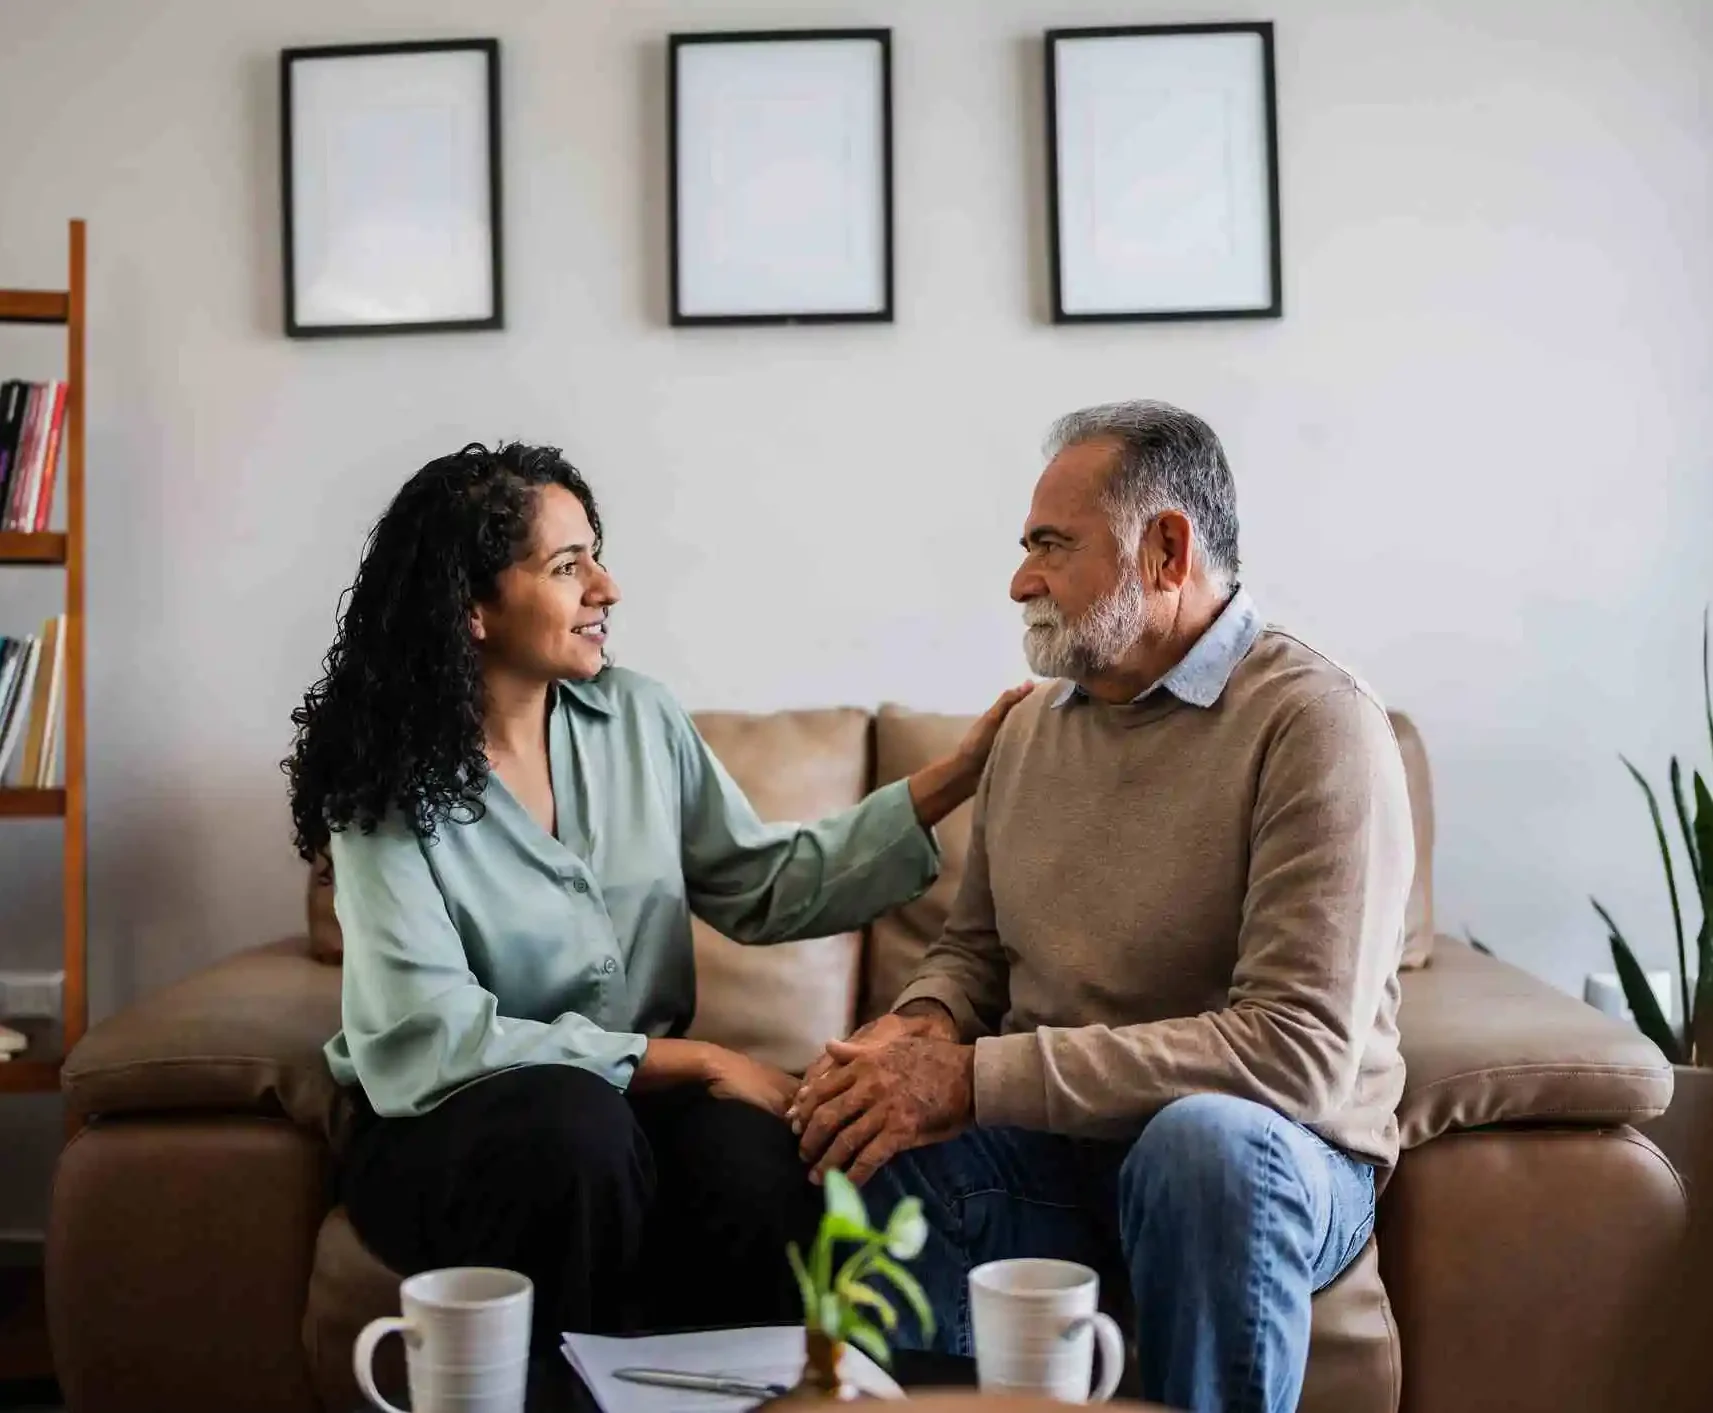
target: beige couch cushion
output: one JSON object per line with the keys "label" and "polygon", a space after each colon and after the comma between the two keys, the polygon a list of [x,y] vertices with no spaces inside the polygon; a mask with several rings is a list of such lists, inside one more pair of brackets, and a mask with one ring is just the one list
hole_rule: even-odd
{"label": "beige couch cushion", "polygon": [[[870,928],[870,944],[864,971],[860,1018],[865,1021],[886,1012],[911,977],[929,945],[939,936],[961,883],[969,839],[972,806],[966,803],[937,825],[935,831],[943,855],[940,876],[925,894],[876,920]],[[975,719],[971,716],[920,713],[889,704],[881,706],[875,722],[875,782],[877,787],[905,777],[956,747]]]}
{"label": "beige couch cushion", "polygon": [[1640,1033],[1513,966],[1480,953],[1455,939],[1440,937],[1431,967],[1404,976],[1399,1024],[1407,1080],[1398,1111],[1402,1147],[1414,1148],[1450,1129],[1471,1129],[1504,1122],[1533,1121],[1582,1125],[1638,1123],[1664,1112],[1672,1094],[1673,1074],[1661,1053]]}
{"label": "beige couch cushion", "polygon": [[148,995],[94,1027],[68,1056],[61,1077],[69,1111],[77,1118],[152,1111],[199,1110],[282,1112],[300,1124],[335,1137],[338,1092],[321,1050],[340,1025],[341,972],[310,960],[307,939],[299,937],[231,955],[212,966]]}
{"label": "beige couch cushion", "polygon": [[1389,715],[1405,766],[1416,848],[1416,870],[1406,915],[1406,934],[1402,965],[1405,971],[1426,965],[1431,958],[1434,942],[1432,858],[1435,828],[1431,776],[1424,743],[1412,721],[1403,713],[1392,711]]}
{"label": "beige couch cushion", "polygon": [[[690,1036],[735,1049],[799,1074],[821,1052],[828,1040],[849,1034],[855,1014],[861,941],[858,933],[758,948],[737,945],[697,918],[693,924],[699,1002]],[[763,819],[812,821],[859,803],[866,791],[869,772],[869,716],[858,709],[831,709],[756,715],[708,712],[694,718],[699,731]]]}

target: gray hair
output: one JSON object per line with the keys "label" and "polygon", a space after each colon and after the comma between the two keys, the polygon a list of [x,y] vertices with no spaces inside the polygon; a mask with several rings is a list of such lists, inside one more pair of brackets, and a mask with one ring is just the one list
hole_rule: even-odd
{"label": "gray hair", "polygon": [[1238,523],[1234,482],[1222,446],[1212,429],[1198,417],[1161,401],[1136,400],[1088,407],[1059,418],[1048,435],[1047,454],[1050,458],[1068,446],[1109,438],[1118,444],[1119,455],[1103,495],[1115,535],[1132,553],[1147,522],[1166,510],[1178,510],[1190,520],[1208,576],[1224,588],[1234,583],[1239,570]]}

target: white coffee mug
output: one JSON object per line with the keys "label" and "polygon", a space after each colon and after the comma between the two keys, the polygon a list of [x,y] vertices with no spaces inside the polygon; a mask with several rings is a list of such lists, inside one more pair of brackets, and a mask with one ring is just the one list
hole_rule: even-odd
{"label": "white coffee mug", "polygon": [[[1122,1375],[1125,1345],[1117,1323],[1098,1310],[1099,1278],[1094,1269],[1069,1261],[1025,1258],[996,1261],[976,1267],[968,1276],[979,1387],[985,1392],[1039,1394],[1070,1403],[1110,1401]],[[1091,1396],[1093,1349],[1097,1338],[1100,1346],[1100,1384]]]}
{"label": "white coffee mug", "polygon": [[413,1413],[523,1413],[527,1380],[533,1293],[532,1281],[519,1273],[498,1268],[464,1267],[428,1271],[409,1277],[400,1286],[402,1316],[373,1319],[357,1337],[353,1354],[355,1374],[365,1396],[380,1409],[403,1413],[382,1397],[374,1382],[372,1364],[379,1341],[398,1332],[405,1340],[408,1383]]}

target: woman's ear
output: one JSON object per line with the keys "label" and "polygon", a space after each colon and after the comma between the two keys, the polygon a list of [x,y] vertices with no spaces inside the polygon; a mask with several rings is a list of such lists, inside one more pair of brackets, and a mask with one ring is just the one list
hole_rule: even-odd
{"label": "woman's ear", "polygon": [[483,608],[479,605],[472,610],[470,620],[470,629],[473,639],[479,643],[485,641],[486,632]]}

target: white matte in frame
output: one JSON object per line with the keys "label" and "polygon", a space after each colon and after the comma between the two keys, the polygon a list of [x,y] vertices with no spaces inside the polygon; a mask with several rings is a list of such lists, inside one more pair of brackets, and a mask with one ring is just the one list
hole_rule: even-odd
{"label": "white matte in frame", "polygon": [[494,315],[487,53],[474,49],[297,59],[292,66],[293,268],[296,322],[301,326],[382,325],[487,319]]}
{"label": "white matte in frame", "polygon": [[1273,304],[1269,148],[1264,42],[1259,32],[1060,37],[1055,46],[1060,298],[1067,315],[1262,310]]}
{"label": "white matte in frame", "polygon": [[879,40],[841,38],[681,44],[677,49],[677,312],[690,318],[881,313],[887,307],[883,52]]}

